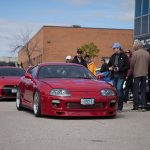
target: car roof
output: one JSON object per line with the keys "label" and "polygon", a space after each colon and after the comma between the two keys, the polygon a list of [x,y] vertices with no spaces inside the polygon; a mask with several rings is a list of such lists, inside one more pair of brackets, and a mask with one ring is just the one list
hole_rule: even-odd
{"label": "car roof", "polygon": [[0,68],[13,68],[22,69],[24,68],[21,68],[13,66],[0,66]]}
{"label": "car roof", "polygon": [[72,66],[78,66],[83,67],[83,65],[78,64],[74,63],[70,63],[60,62],[47,62],[39,64],[39,66],[52,65],[59,65]]}

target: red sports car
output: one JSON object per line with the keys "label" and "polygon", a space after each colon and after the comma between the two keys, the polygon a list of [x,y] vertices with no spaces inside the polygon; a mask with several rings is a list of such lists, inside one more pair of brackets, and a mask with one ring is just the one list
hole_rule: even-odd
{"label": "red sports car", "polygon": [[22,68],[7,66],[0,66],[0,99],[9,99],[16,98],[17,88],[17,86],[22,75],[23,76],[25,74],[25,70]]}
{"label": "red sports car", "polygon": [[115,88],[110,84],[103,81],[99,81],[88,69],[81,65],[70,63],[43,63],[29,69],[26,73],[21,79],[18,88],[17,96],[16,101],[16,106],[19,111],[24,107],[26,107],[33,110],[35,116],[37,117],[42,115],[59,116],[116,116],[117,101],[118,99]]}

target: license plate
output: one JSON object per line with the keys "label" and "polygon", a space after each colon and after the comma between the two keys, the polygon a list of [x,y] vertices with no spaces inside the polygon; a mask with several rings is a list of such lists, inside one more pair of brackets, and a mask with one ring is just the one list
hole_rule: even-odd
{"label": "license plate", "polygon": [[93,105],[94,103],[94,99],[87,98],[85,99],[81,99],[81,104],[84,105]]}
{"label": "license plate", "polygon": [[12,91],[12,93],[17,93],[17,89],[15,88],[13,88]]}

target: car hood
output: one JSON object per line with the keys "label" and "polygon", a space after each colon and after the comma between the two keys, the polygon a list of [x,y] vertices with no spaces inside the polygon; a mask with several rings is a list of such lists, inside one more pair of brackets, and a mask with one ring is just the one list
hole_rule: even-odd
{"label": "car hood", "polygon": [[0,76],[0,81],[1,85],[17,85],[19,83],[20,79],[20,77],[12,77],[4,76]]}
{"label": "car hood", "polygon": [[112,86],[104,81],[95,80],[91,79],[44,79],[40,81],[43,82],[47,84],[52,88],[58,88],[69,89],[71,91],[95,91],[105,88],[112,88]]}

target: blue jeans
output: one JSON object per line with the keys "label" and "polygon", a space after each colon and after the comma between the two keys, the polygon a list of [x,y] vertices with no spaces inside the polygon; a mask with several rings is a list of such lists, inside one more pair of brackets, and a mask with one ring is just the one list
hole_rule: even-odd
{"label": "blue jeans", "polygon": [[123,108],[124,94],[123,88],[124,80],[125,79],[123,79],[118,76],[119,77],[114,77],[113,82],[113,84],[117,91],[118,97],[118,110],[122,110]]}

